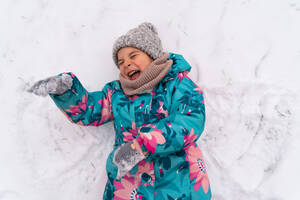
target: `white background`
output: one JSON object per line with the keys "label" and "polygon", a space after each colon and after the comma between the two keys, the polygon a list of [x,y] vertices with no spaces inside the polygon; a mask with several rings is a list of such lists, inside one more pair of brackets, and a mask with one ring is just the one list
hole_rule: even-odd
{"label": "white background", "polygon": [[164,1],[118,0],[0,0],[0,100],[1,105],[0,118],[0,200],[101,200],[106,180],[105,167],[106,157],[111,150],[114,139],[112,123],[99,127],[81,127],[70,123],[59,111],[49,97],[43,98],[28,93],[24,90],[36,81],[59,73],[71,71],[78,76],[84,86],[90,91],[100,90],[106,82],[117,79],[119,73],[112,60],[111,51],[113,43],[117,37],[147,20],[155,24],[166,51],[182,54],[193,67],[190,76],[204,89],[207,114],[206,128],[199,141],[206,160],[214,200],[300,200],[299,184],[300,120],[299,94],[300,90],[300,0],[294,0],[168,0]]}

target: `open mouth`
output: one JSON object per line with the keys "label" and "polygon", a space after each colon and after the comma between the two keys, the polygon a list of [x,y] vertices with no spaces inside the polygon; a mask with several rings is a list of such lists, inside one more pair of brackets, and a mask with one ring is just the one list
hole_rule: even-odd
{"label": "open mouth", "polygon": [[134,70],[132,71],[131,71],[127,74],[130,80],[134,80],[138,78],[139,77],[141,72],[138,70]]}

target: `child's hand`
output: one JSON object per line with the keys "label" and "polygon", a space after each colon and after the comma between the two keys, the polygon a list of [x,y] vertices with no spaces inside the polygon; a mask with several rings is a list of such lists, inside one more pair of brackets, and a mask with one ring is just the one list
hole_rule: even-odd
{"label": "child's hand", "polygon": [[130,142],[120,145],[115,152],[114,155],[113,161],[114,163],[118,168],[118,173],[117,177],[118,179],[121,178],[128,172],[139,162],[145,158],[145,156],[141,151],[139,147],[138,145],[137,147],[137,142],[131,141]]}
{"label": "child's hand", "polygon": [[73,81],[72,77],[71,76],[67,74],[63,74],[62,76],[53,76],[46,79],[41,80],[35,83],[31,88],[27,90],[28,92],[33,93],[39,96],[47,96],[49,93],[54,94],[60,95],[62,94],[72,87]]}

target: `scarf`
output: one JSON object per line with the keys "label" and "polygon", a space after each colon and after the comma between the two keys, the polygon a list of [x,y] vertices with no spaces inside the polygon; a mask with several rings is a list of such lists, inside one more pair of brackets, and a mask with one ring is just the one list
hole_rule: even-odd
{"label": "scarf", "polygon": [[151,92],[153,88],[157,85],[166,74],[169,70],[173,63],[173,60],[168,60],[169,54],[164,52],[163,56],[160,57],[156,59],[147,67],[145,71],[141,72],[140,76],[135,80],[129,80],[124,77],[120,73],[119,77],[122,88],[125,94],[130,96],[147,92]]}

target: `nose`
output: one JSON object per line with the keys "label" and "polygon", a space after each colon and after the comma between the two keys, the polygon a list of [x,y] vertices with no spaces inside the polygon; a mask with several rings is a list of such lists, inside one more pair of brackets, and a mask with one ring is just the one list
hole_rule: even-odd
{"label": "nose", "polygon": [[125,63],[124,63],[126,67],[132,66],[130,65],[132,64],[131,61],[129,59],[125,60]]}

